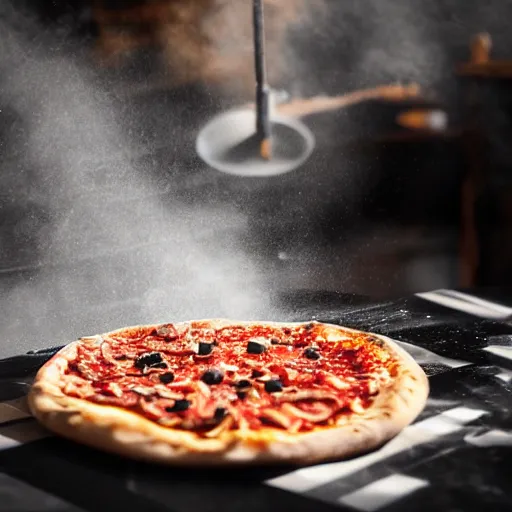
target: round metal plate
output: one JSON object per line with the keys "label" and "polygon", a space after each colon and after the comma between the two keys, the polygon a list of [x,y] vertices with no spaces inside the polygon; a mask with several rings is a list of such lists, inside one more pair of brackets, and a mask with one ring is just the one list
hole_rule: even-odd
{"label": "round metal plate", "polygon": [[273,152],[271,160],[266,160],[261,157],[259,151],[259,143],[255,134],[256,115],[252,109],[239,109],[229,111],[217,116],[207,123],[200,132],[196,141],[196,150],[198,154],[208,165],[217,170],[229,174],[248,177],[262,177],[279,175],[292,171],[304,163],[312,153],[315,145],[314,134],[301,122],[293,118],[272,117],[272,144]]}

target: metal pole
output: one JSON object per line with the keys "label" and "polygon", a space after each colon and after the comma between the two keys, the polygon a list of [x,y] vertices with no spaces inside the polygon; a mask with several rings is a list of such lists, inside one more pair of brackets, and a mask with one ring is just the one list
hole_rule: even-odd
{"label": "metal pole", "polygon": [[256,130],[260,146],[260,153],[263,158],[267,159],[271,159],[271,134],[269,114],[269,88],[266,82],[265,52],[264,31],[263,0],[253,0],[253,21],[254,43],[255,72],[256,84]]}

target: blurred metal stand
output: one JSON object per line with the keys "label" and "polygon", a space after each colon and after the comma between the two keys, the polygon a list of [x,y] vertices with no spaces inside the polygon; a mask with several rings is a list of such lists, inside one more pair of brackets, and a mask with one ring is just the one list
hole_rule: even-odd
{"label": "blurred metal stand", "polygon": [[273,115],[271,107],[271,92],[266,80],[264,32],[264,20],[262,0],[253,0],[254,53],[256,89],[255,108],[236,109],[220,114],[206,124],[200,132],[196,141],[196,152],[211,167],[225,173],[249,177],[262,177],[283,174],[297,168],[305,162],[313,150],[315,143],[314,135],[300,120]]}

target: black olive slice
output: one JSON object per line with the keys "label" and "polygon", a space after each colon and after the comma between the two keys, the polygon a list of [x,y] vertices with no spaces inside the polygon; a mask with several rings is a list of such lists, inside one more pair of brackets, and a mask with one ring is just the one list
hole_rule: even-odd
{"label": "black olive slice", "polygon": [[167,364],[163,361],[162,356],[159,352],[149,352],[141,355],[135,360],[134,365],[137,368],[142,370],[146,367],[151,368],[165,368]]}
{"label": "black olive slice", "polygon": [[267,393],[272,393],[279,392],[283,390],[283,386],[282,382],[278,379],[273,379],[266,381],[264,385],[265,391],[269,392]]}
{"label": "black olive slice", "polygon": [[215,409],[214,416],[214,420],[217,421],[221,421],[227,414],[227,409],[223,407],[218,407]]}
{"label": "black olive slice", "polygon": [[254,341],[249,341],[247,345],[247,352],[251,354],[261,354],[265,352],[266,348],[266,346],[262,343],[261,343]]}
{"label": "black olive slice", "polygon": [[224,376],[222,372],[218,369],[214,368],[208,370],[202,375],[201,380],[207,384],[209,385],[213,385],[220,384],[222,381]]}
{"label": "black olive slice", "polygon": [[211,354],[211,353],[213,349],[213,343],[199,342],[198,347],[198,355],[204,356],[207,355]]}
{"label": "black olive slice", "polygon": [[311,347],[309,347],[304,350],[304,356],[309,359],[313,360],[317,360],[320,358],[320,354],[317,351],[317,350]]}
{"label": "black olive slice", "polygon": [[172,372],[167,372],[160,375],[159,376],[160,383],[161,382],[165,384],[168,384],[174,381],[175,376],[174,375]]}
{"label": "black olive slice", "polygon": [[235,383],[235,387],[239,389],[240,390],[242,390],[250,388],[252,385],[250,381],[246,379],[241,379],[243,380],[240,380]]}
{"label": "black olive slice", "polygon": [[181,412],[185,411],[189,408],[191,404],[189,400],[183,399],[179,399],[181,400],[176,400],[173,406],[171,407],[167,407],[165,408],[166,412],[172,413],[173,412]]}

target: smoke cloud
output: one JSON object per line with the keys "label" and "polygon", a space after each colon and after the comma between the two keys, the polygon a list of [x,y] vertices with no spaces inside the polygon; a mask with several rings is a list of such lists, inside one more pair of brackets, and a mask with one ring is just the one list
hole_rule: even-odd
{"label": "smoke cloud", "polygon": [[[34,21],[10,10],[4,14],[0,29],[1,104],[6,125],[1,166],[3,187],[0,206],[3,211],[0,234],[2,274],[2,316],[0,334],[3,355],[67,342],[78,336],[131,324],[210,317],[257,318],[265,315],[267,296],[256,264],[241,246],[241,237],[247,225],[247,218],[234,206],[197,205],[175,194],[172,172],[152,175],[134,155],[145,147],[130,144],[122,129],[122,116],[107,93],[96,85],[93,72],[52,48],[52,38],[43,33]],[[169,131],[180,129],[176,126],[169,126]]]}

